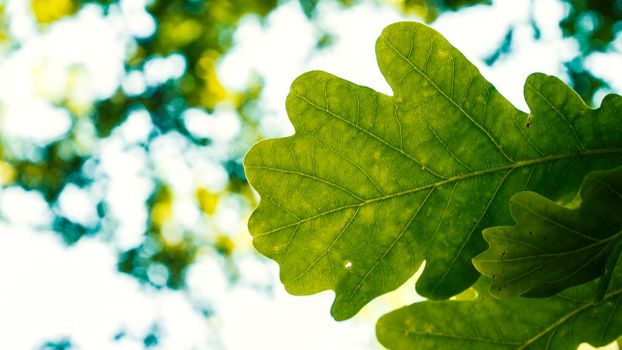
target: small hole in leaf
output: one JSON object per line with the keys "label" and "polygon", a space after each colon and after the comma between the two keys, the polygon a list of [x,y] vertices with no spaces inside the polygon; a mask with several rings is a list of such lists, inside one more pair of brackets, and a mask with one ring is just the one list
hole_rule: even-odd
{"label": "small hole in leaf", "polygon": [[345,269],[350,269],[352,266],[352,262],[350,261],[346,261],[345,265],[344,266]]}

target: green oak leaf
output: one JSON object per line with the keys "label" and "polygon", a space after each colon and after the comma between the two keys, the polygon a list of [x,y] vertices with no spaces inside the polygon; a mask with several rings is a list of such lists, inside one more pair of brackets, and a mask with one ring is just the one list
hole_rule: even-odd
{"label": "green oak leaf", "polygon": [[403,284],[426,261],[425,269],[417,282],[417,293],[433,299],[449,298],[474,284],[479,275],[470,260],[487,248],[480,231],[484,228],[512,222],[507,204],[512,195],[521,190],[532,190],[560,200],[569,200],[587,172],[622,163],[622,122],[615,110],[622,110],[622,97],[606,96],[600,109],[590,110],[575,92],[556,78],[540,74],[530,75],[525,86],[525,95],[531,110],[530,116],[513,107],[479,72],[464,56],[433,29],[419,23],[397,23],[385,28],[376,45],[379,68],[393,90],[393,96],[388,96],[320,71],[307,72],[293,82],[285,105],[296,132],[293,136],[262,141],[252,147],[243,160],[248,180],[261,196],[261,202],[248,221],[256,250],[280,263],[280,279],[291,294],[305,295],[331,289],[337,293],[331,313],[338,321],[353,316],[370,300]]}
{"label": "green oak leaf", "polygon": [[610,289],[601,301],[594,301],[594,293],[597,286],[597,281],[568,289],[552,297],[540,299],[516,298],[498,299],[488,294],[491,280],[483,276],[474,288],[480,293],[476,299],[468,301],[427,301],[413,304],[391,312],[380,318],[377,323],[376,330],[379,341],[389,349],[409,349],[426,350],[431,349],[492,350],[575,350],[580,343],[587,342],[594,346],[602,346],[612,342],[622,334],[622,268],[618,265],[613,277]]}
{"label": "green oak leaf", "polygon": [[[578,200],[571,202],[571,206],[563,206],[533,192],[519,192],[511,198],[510,211],[517,225],[488,228],[483,231],[484,237],[490,248],[474,259],[475,267],[482,273],[493,278],[491,293],[499,297],[518,296],[542,297],[552,295],[566,288],[587,282],[602,275],[608,259],[622,238],[622,167],[613,170],[593,172],[587,175],[581,187]],[[612,258],[617,261],[617,255]]]}

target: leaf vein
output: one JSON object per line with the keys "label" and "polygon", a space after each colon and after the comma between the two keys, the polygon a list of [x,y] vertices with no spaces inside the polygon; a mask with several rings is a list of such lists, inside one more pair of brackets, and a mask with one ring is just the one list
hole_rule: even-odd
{"label": "leaf vein", "polygon": [[469,114],[450,97],[431,79],[421,70],[417,67],[407,58],[393,46],[387,38],[383,35],[381,35],[381,38],[386,41],[389,47],[399,56],[404,60],[410,64],[412,68],[428,81],[435,89],[457,109],[462,114],[478,129],[485,134],[488,139],[495,145],[497,149],[503,156],[507,161],[513,162],[514,160],[503,151],[503,147],[499,144],[489,132],[475,121]]}

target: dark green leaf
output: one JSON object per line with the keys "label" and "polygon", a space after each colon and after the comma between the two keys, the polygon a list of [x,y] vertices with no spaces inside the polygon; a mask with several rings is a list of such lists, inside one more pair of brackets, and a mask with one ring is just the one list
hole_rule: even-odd
{"label": "dark green leaf", "polygon": [[414,304],[394,311],[382,317],[377,324],[377,335],[381,343],[390,349],[405,349],[430,350],[435,349],[488,350],[574,350],[581,342],[587,342],[595,346],[605,345],[615,340],[622,332],[622,308],[619,307],[622,300],[622,276],[618,267],[612,282],[612,289],[606,294],[602,302],[595,302],[593,297],[597,282],[569,289],[553,297],[542,299],[515,298],[499,299],[488,296],[489,280],[484,278],[476,285],[481,295],[473,301],[428,301]]}
{"label": "dark green leaf", "polygon": [[257,250],[281,264],[281,280],[290,293],[303,295],[333,289],[337,295],[331,312],[337,320],[351,317],[372,298],[401,286],[427,260],[426,268],[417,283],[418,293],[431,298],[447,298],[469,287],[480,276],[471,263],[472,258],[486,248],[480,232],[483,228],[511,222],[507,203],[515,192],[530,189],[559,200],[570,200],[587,172],[622,163],[622,123],[615,111],[622,108],[622,98],[615,96],[605,98],[602,108],[591,111],[572,90],[556,78],[537,73],[529,77],[524,90],[532,117],[516,109],[488,83],[468,60],[439,34],[425,25],[414,23],[396,23],[384,30],[376,45],[379,67],[395,94],[388,96],[322,72],[309,72],[296,79],[287,100],[287,112],[297,132],[294,136],[260,142],[251,149],[244,160],[248,179],[263,198],[248,223]]}
{"label": "dark green leaf", "polygon": [[608,171],[592,172],[586,177],[579,194],[579,199],[569,204],[578,208],[560,205],[534,192],[520,192],[512,197],[510,207],[511,213],[517,224],[516,226],[496,227],[484,229],[484,236],[490,247],[473,261],[479,271],[493,279],[491,294],[501,297],[522,295],[539,297],[552,295],[566,288],[587,282],[601,276],[608,258],[622,235],[622,167]]}

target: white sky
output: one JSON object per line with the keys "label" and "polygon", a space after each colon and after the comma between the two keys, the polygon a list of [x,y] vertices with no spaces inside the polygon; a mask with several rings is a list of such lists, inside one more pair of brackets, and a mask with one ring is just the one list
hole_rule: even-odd
{"label": "white sky", "polygon": [[[135,144],[145,139],[152,128],[146,111],[135,111],[121,128],[95,151],[103,162],[99,171],[109,176],[108,193],[102,194],[111,204],[111,215],[121,222],[111,244],[100,239],[84,239],[67,249],[55,233],[34,231],[31,227],[48,223],[51,217],[39,195],[14,188],[0,189],[0,214],[7,222],[0,225],[0,264],[3,268],[0,286],[0,331],[0,349],[31,349],[44,341],[68,335],[80,349],[142,349],[141,339],[156,320],[162,323],[163,333],[160,349],[366,349],[374,346],[374,323],[378,316],[407,301],[415,300],[412,280],[390,297],[375,301],[353,320],[337,323],[328,315],[333,296],[329,292],[307,297],[290,297],[279,283],[276,263],[257,257],[249,250],[240,252],[241,283],[229,287],[221,261],[209,254],[192,268],[188,275],[189,293],[157,292],[140,286],[136,280],[116,271],[116,251],[140,244],[146,217],[144,203],[153,186],[145,177],[147,157]],[[10,56],[0,58],[0,106],[0,128],[7,136],[34,142],[48,142],[63,136],[69,126],[69,115],[50,104],[64,88],[69,67],[80,65],[88,74],[67,93],[86,102],[109,95],[121,81],[126,91],[140,92],[146,85],[179,75],[184,62],[175,57],[154,62],[144,76],[122,77],[122,64],[130,34],[147,36],[154,26],[138,2],[123,1],[123,11],[105,19],[95,7],[85,9],[74,19],[57,23],[45,36],[36,36],[26,22],[14,29],[24,41],[24,47]],[[284,103],[291,82],[301,73],[318,68],[386,93],[390,92],[376,65],[374,43],[384,26],[403,19],[395,10],[364,5],[343,11],[331,4],[320,3],[317,21],[336,34],[335,46],[313,54],[316,33],[294,0],[272,13],[265,26],[254,17],[244,18],[235,36],[236,46],[219,64],[219,74],[227,88],[241,89],[256,71],[266,79],[261,102],[266,115],[261,124],[266,134],[276,136],[293,132],[285,114]],[[519,108],[526,109],[521,90],[527,74],[538,71],[565,78],[561,62],[577,51],[572,41],[562,39],[557,23],[565,11],[557,0],[537,1],[536,18],[542,30],[542,41],[533,40],[528,20],[530,0],[498,0],[490,7],[478,7],[443,16],[433,25],[481,69],[484,75]],[[227,176],[218,164],[219,153],[198,155],[185,150],[184,140],[175,134],[157,139],[152,151],[157,174],[169,180],[179,198],[176,209],[181,223],[190,227],[198,223],[198,213],[191,203],[197,183],[215,190],[224,188]],[[199,110],[186,111],[184,118],[192,132],[216,139],[216,149],[222,148],[239,133],[239,122],[225,106],[210,116]],[[99,194],[96,187],[90,193],[74,188],[63,193],[60,210],[83,223],[93,219],[94,209],[89,197]],[[240,201],[230,197],[217,211],[215,225],[234,234],[245,229],[245,218],[239,215]],[[588,60],[595,73],[619,79],[611,81],[613,89],[622,91],[622,75],[611,71],[622,67],[622,54],[596,55]],[[497,47],[510,24],[518,25],[512,53],[490,68],[480,61]],[[206,321],[192,306],[198,302],[208,302],[217,314]],[[274,292],[258,293],[251,285],[274,285]],[[127,339],[113,343],[112,336],[121,329],[127,329]],[[20,1],[13,1],[14,13],[22,12]]]}

